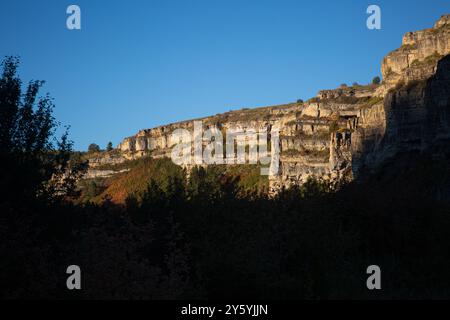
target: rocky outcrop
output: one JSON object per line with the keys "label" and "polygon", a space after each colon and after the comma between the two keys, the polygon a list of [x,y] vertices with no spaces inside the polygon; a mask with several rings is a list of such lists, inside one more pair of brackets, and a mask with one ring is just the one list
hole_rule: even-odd
{"label": "rocky outcrop", "polygon": [[[348,179],[352,179],[374,168],[384,160],[400,152],[416,150],[420,152],[433,149],[448,148],[450,131],[450,57],[450,15],[442,16],[433,28],[405,34],[400,48],[388,54],[382,62],[383,81],[381,85],[354,86],[320,91],[317,96],[306,102],[270,107],[239,110],[200,119],[205,129],[215,126],[223,132],[233,129],[248,132],[253,130],[270,132],[275,126],[279,127],[279,147],[280,151],[278,175],[270,176],[270,185],[273,193],[280,188],[302,183],[310,177],[314,177],[338,183]],[[121,160],[95,160],[93,164],[104,161],[122,161],[126,159],[133,159],[147,155],[154,157],[170,157],[174,143],[171,136],[175,129],[185,129],[193,133],[195,119],[141,131],[134,136],[124,139],[117,149]]]}
{"label": "rocky outcrop", "polygon": [[364,169],[372,169],[385,160],[398,154],[410,152],[424,152],[436,154],[448,153],[450,149],[450,54],[438,61],[435,72],[431,77],[423,79],[410,81],[397,87],[386,94],[383,104],[375,106],[366,111],[364,115],[360,118],[359,125],[354,133],[352,146],[353,154],[352,166],[353,172],[359,174],[364,173]]}
{"label": "rocky outcrop", "polygon": [[89,157],[89,167],[92,168],[96,168],[104,166],[112,166],[117,165],[122,163],[127,160],[126,159],[123,155],[123,153],[118,151],[119,150],[115,150],[110,152],[104,153],[97,153]]}
{"label": "rocky outcrop", "polygon": [[401,47],[388,54],[383,60],[381,69],[383,77],[383,84],[378,93],[381,95],[386,95],[387,91],[396,87],[399,83],[402,84],[411,81],[425,79],[430,77],[435,74],[438,61],[444,56],[450,54],[450,15],[443,15],[435,24],[433,28],[408,33],[404,35]]}
{"label": "rocky outcrop", "polygon": [[86,179],[105,178],[112,176],[116,174],[126,172],[130,170],[128,169],[114,170],[96,169],[92,169],[90,168],[87,172],[84,177]]}

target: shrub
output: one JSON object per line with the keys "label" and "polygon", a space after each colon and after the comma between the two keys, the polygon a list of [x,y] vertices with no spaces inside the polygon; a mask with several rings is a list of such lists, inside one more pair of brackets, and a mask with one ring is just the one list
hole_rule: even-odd
{"label": "shrub", "polygon": [[92,153],[97,152],[101,151],[100,150],[100,149],[99,145],[95,144],[96,143],[91,143],[88,147],[88,152]]}
{"label": "shrub", "polygon": [[372,84],[379,85],[381,82],[381,80],[379,76],[377,76],[373,78],[372,83]]}

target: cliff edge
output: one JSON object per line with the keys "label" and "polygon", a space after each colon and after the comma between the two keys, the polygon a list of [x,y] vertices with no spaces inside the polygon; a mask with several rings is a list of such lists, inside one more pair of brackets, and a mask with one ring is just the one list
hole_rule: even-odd
{"label": "cliff edge", "polygon": [[[313,98],[307,101],[277,106],[239,110],[200,119],[206,128],[214,126],[222,130],[269,130],[275,125],[279,126],[279,145],[280,151],[278,175],[270,176],[270,188],[273,193],[281,188],[305,182],[310,176],[339,184],[371,171],[388,158],[404,152],[448,152],[450,135],[450,15],[444,15],[429,29],[404,34],[401,47],[388,54],[382,61],[381,69],[383,80],[380,85],[353,86],[321,91]],[[177,143],[170,137],[175,129],[185,129],[193,133],[194,119],[139,131],[136,135],[124,139],[115,151],[90,159],[91,171],[106,163],[117,163],[146,156],[157,158],[171,156],[172,147]]]}

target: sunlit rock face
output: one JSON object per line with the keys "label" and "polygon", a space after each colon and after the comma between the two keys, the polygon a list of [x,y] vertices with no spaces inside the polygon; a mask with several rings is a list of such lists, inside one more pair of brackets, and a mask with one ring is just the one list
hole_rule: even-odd
{"label": "sunlit rock face", "polygon": [[400,83],[406,83],[413,80],[420,80],[428,78],[436,73],[437,64],[439,60],[450,53],[450,15],[443,15],[435,24],[433,28],[423,30],[414,32],[408,32],[403,38],[401,47],[388,54],[383,60],[381,69],[384,82],[378,93],[382,94],[386,94],[388,90],[393,88]]}
{"label": "sunlit rock face", "polygon": [[[400,152],[415,150],[420,152],[431,149],[448,148],[449,142],[450,113],[449,109],[450,85],[449,81],[450,69],[450,15],[440,17],[433,28],[405,34],[400,48],[388,54],[383,60],[381,69],[383,77],[381,85],[352,86],[320,91],[316,97],[305,102],[262,108],[237,110],[200,119],[204,130],[215,126],[225,135],[227,130],[258,131],[269,131],[276,125],[280,126],[279,137],[280,156],[278,175],[269,177],[271,189],[273,193],[281,188],[303,183],[310,177],[326,180],[337,184],[355,178],[375,168],[384,160]],[[193,134],[195,120],[191,120],[143,130],[134,136],[125,138],[117,148],[123,159],[134,159],[147,155],[157,158],[170,156],[175,142],[170,138],[175,129],[186,129]]]}

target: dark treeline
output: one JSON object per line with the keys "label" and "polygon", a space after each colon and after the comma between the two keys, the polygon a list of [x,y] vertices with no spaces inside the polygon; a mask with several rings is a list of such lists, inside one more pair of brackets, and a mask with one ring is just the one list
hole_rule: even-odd
{"label": "dark treeline", "polygon": [[[146,192],[126,199],[125,205],[117,205],[106,199],[100,204],[75,204],[70,199],[77,196],[74,182],[84,169],[83,164],[70,157],[71,145],[66,134],[53,144],[55,121],[52,117],[52,103],[49,97],[37,98],[41,83],[31,82],[24,94],[17,76],[17,60],[8,57],[3,64],[4,71],[0,80],[0,137],[1,141],[0,212],[0,298],[161,299],[263,298],[278,299],[384,298],[450,298],[450,251],[449,158],[444,152],[440,158],[423,155],[401,155],[361,181],[351,183],[337,192],[331,192],[325,183],[312,180],[300,187],[283,190],[277,197],[269,198],[261,194],[243,194],[235,177],[229,177],[216,167],[193,169],[188,178],[183,170],[171,163],[164,165],[172,167],[161,179],[149,181]],[[374,263],[382,269],[382,291],[369,291],[366,287],[366,268]],[[75,264],[82,269],[82,290],[69,291],[66,287],[66,267]]]}

